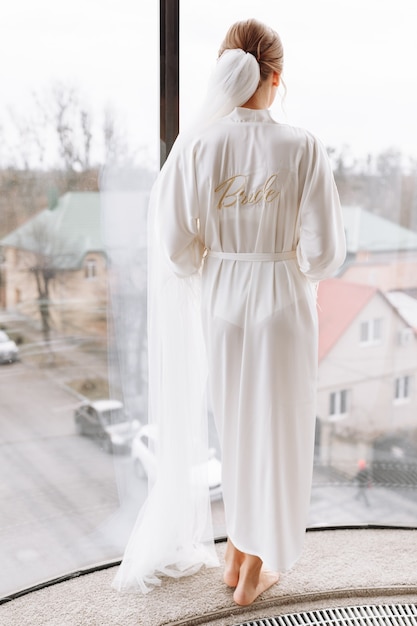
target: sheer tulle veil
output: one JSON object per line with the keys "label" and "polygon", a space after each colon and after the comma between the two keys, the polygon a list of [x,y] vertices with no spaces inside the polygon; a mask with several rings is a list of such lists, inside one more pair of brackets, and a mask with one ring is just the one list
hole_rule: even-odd
{"label": "sheer tulle veil", "polygon": [[191,126],[191,130],[197,130],[232,112],[234,108],[245,104],[257,89],[260,81],[260,69],[259,64],[253,55],[240,49],[227,49],[221,54],[209,79],[206,98],[195,121]]}
{"label": "sheer tulle veil", "polygon": [[[113,585],[117,590],[134,589],[145,593],[160,583],[160,576],[180,577],[194,573],[204,565],[209,567],[218,565],[213,539],[207,470],[208,450],[206,391],[207,370],[200,314],[201,271],[187,277],[176,277],[165,259],[158,225],[170,207],[171,199],[164,196],[163,180],[164,170],[171,167],[183,145],[212,123],[246,102],[257,89],[260,79],[259,65],[254,56],[239,49],[227,50],[219,57],[208,84],[207,98],[197,119],[181,132],[151,191],[147,221],[147,334],[148,358],[147,415],[155,434],[154,449],[157,470],[149,474],[149,491],[147,499],[138,514]],[[135,318],[134,306],[139,304],[138,294],[144,292],[140,270],[129,282],[133,260],[141,256],[145,243],[140,241],[145,229],[144,194],[127,188],[131,185],[131,176],[121,167],[107,164],[101,178],[102,214],[110,264],[123,270],[114,272],[110,286],[114,344],[124,402],[135,412],[135,377],[137,370],[126,362],[132,330],[140,314]],[[134,304],[126,323],[127,300]],[[123,290],[120,284],[121,276],[127,285]]]}

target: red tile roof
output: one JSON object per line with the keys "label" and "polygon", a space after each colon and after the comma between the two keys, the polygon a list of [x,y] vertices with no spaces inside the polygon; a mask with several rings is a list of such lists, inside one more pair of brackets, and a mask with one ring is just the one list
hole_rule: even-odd
{"label": "red tile roof", "polygon": [[336,278],[322,281],[319,286],[318,295],[319,337],[319,362],[323,359],[343,334],[348,328],[354,319],[379,289],[367,285],[352,283]]}

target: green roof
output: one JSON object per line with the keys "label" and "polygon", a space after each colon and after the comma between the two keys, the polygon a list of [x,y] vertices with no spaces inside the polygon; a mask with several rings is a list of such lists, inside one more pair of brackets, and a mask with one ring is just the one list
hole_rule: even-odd
{"label": "green roof", "polygon": [[84,257],[87,252],[96,251],[105,252],[102,236],[100,208],[100,194],[96,192],[72,192],[61,196],[54,209],[45,209],[19,227],[1,240],[0,245],[9,246],[53,256],[57,265],[63,269],[72,269],[80,266]]}
{"label": "green roof", "polygon": [[416,233],[393,222],[361,208],[348,206],[343,208],[343,210],[348,252],[353,253],[361,251],[379,252],[417,250],[417,233]]}
{"label": "green roof", "polygon": [[[2,239],[0,245],[49,254],[54,257],[56,265],[64,269],[73,269],[80,266],[86,253],[94,251],[105,253],[101,221],[100,192],[72,192],[61,196],[55,208],[44,210]],[[395,223],[363,209],[349,206],[343,208],[348,252],[355,253],[359,251],[382,252],[386,251],[417,250],[417,233],[400,226]]]}

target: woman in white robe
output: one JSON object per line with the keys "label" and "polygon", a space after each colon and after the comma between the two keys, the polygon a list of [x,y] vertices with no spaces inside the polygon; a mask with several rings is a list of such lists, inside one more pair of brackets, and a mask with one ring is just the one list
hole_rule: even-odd
{"label": "woman in white robe", "polygon": [[[311,489],[315,429],[318,328],[316,306],[317,281],[333,276],[345,258],[345,243],[340,204],[327,154],[320,141],[307,131],[275,122],[268,109],[274,99],[282,69],[282,45],[276,33],[253,19],[233,26],[226,37],[219,63],[234,49],[233,63],[255,68],[255,88],[228,113],[178,140],[159,177],[156,207],[158,235],[173,274],[181,278],[202,276],[201,315],[208,369],[208,405],[214,416],[222,452],[222,484],[228,540],[224,581],[234,589],[234,600],[245,606],[278,580],[278,573],[289,569],[301,555]],[[231,81],[243,82],[240,71]]]}

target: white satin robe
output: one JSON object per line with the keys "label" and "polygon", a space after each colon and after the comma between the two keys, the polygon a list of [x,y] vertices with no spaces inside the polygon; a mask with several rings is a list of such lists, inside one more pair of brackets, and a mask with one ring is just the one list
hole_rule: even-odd
{"label": "white satin robe", "polygon": [[[307,131],[274,122],[268,110],[238,108],[205,131],[175,149],[163,171],[160,186],[167,205],[160,225],[163,244],[174,272],[179,276],[188,276],[202,268],[202,319],[208,362],[209,405],[213,412],[222,450],[222,475],[227,534],[239,550],[259,556],[268,567],[281,572],[289,569],[300,555],[304,538],[311,488],[315,427],[318,329],[316,307],[317,281],[333,276],[345,259],[345,237],[339,200],[327,154],[321,143]],[[293,252],[290,260],[275,260],[271,253]],[[229,258],[211,254],[206,251],[229,254]],[[238,258],[229,253],[244,253]]]}

